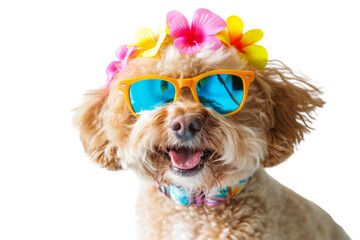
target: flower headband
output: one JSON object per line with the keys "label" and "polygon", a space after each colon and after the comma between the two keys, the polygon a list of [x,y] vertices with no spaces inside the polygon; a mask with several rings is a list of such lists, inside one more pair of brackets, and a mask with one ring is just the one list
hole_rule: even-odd
{"label": "flower headband", "polygon": [[116,51],[116,55],[119,60],[111,62],[106,70],[107,76],[106,87],[110,86],[111,82],[116,74],[122,71],[126,66],[128,62],[138,57],[143,57],[152,58],[159,57],[159,51],[162,45],[168,44],[172,43],[179,52],[190,55],[197,53],[206,46],[213,50],[217,50],[223,45],[235,47],[238,52],[239,58],[247,60],[249,64],[256,68],[261,70],[265,68],[268,60],[267,52],[265,48],[259,45],[255,44],[263,38],[263,31],[259,29],[254,29],[243,33],[243,22],[238,16],[229,16],[226,21],[217,15],[206,9],[200,7],[194,14],[191,24],[187,20],[184,15],[177,11],[171,11],[167,14],[166,23],[157,33],[148,28],[143,28],[137,31],[132,44],[119,47]]}

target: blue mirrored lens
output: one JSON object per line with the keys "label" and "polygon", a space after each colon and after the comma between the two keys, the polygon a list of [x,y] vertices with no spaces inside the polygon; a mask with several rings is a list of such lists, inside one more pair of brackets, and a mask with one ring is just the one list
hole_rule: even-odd
{"label": "blue mirrored lens", "polygon": [[136,113],[146,110],[152,110],[166,103],[173,101],[175,94],[175,88],[173,84],[169,82],[163,80],[155,79],[147,79],[149,80],[144,80],[133,83],[130,87],[129,93],[130,99],[131,104],[133,109]]}
{"label": "blue mirrored lens", "polygon": [[226,114],[235,111],[241,105],[243,98],[243,81],[241,77],[235,75],[227,74],[218,74],[209,76],[201,80],[197,84],[196,89],[198,97],[200,102],[207,107],[213,108],[217,112],[222,114]]}

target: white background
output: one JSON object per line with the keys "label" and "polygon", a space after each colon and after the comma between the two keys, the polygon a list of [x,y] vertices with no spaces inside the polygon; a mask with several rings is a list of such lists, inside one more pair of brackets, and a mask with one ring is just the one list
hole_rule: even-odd
{"label": "white background", "polygon": [[238,15],[244,20],[245,30],[260,28],[266,33],[260,44],[267,48],[270,59],[280,59],[294,69],[302,72],[314,80],[317,86],[322,86],[327,104],[318,113],[317,120],[313,125],[315,130],[305,138],[294,155],[286,162],[268,171],[279,181],[324,208],[349,234],[353,239],[360,239],[359,222],[359,136],[360,132],[359,119],[360,78],[358,73],[359,65],[359,28],[360,18],[356,1],[240,1],[126,1],[38,1],[14,1],[0,2],[0,103],[1,107],[0,130],[0,239],[134,239],[136,230],[134,208],[139,182],[131,171],[112,172],[102,169],[88,160],[71,122],[73,108],[80,104],[83,94],[86,90],[103,86],[106,80],[105,71],[107,64],[116,58],[114,52],[118,46],[131,42],[135,31],[143,27],[155,28],[169,10],[177,9],[190,19],[197,8],[206,7],[226,19],[230,15]]}

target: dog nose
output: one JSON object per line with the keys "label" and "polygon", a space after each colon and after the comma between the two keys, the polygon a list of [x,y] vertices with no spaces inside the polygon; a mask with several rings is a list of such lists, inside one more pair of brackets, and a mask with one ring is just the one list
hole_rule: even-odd
{"label": "dog nose", "polygon": [[196,117],[189,115],[182,115],[184,116],[179,116],[172,120],[170,127],[176,135],[179,138],[183,140],[191,139],[191,138],[195,137],[196,133],[200,131],[202,127],[202,123],[200,119]]}

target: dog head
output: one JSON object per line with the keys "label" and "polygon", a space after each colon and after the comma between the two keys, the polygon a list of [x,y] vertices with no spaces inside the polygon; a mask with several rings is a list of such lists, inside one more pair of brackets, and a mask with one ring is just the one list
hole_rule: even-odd
{"label": "dog head", "polygon": [[[294,146],[302,140],[305,133],[310,130],[308,124],[312,119],[312,113],[316,107],[320,107],[325,103],[318,97],[320,91],[301,77],[294,74],[288,67],[277,61],[270,62],[264,70],[257,70],[249,62],[239,57],[238,48],[230,46],[222,46],[217,49],[204,48],[193,54],[183,54],[172,44],[167,44],[160,49],[158,58],[138,57],[129,62],[125,69],[118,73],[109,86],[87,93],[82,105],[76,109],[74,121],[80,132],[80,136],[86,152],[92,160],[109,169],[129,168],[134,170],[143,178],[164,185],[174,184],[187,189],[199,189],[208,191],[215,186],[226,186],[252,175],[257,168],[275,166],[288,158],[294,152]],[[138,117],[134,116],[127,105],[124,95],[118,88],[118,82],[136,77],[148,75],[158,75],[181,79],[193,78],[203,73],[220,69],[247,70],[254,71],[255,79],[250,85],[246,102],[240,111],[230,116],[225,116],[212,109],[197,102],[189,88],[182,88],[177,100],[163,105],[152,110],[140,112]]]}

